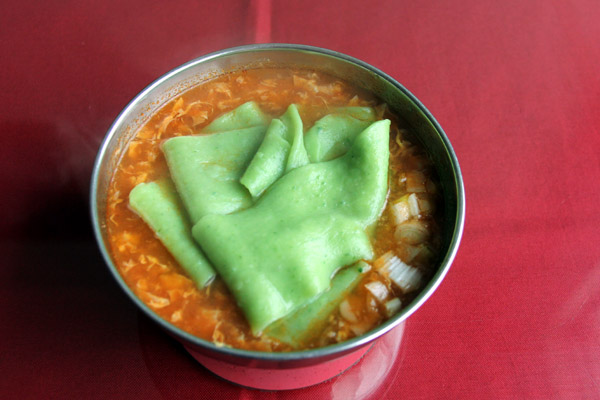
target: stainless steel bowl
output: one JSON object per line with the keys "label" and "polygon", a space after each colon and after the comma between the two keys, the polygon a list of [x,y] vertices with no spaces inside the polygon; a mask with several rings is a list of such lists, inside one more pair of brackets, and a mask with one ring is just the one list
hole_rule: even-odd
{"label": "stainless steel bowl", "polygon": [[[457,251],[463,230],[465,206],[463,183],[457,159],[448,139],[439,124],[417,98],[390,76],[362,61],[334,51],[302,45],[280,44],[262,44],[231,48],[207,55],[189,62],[159,78],[134,98],[120,114],[110,128],[101,146],[94,167],[91,185],[91,210],[96,239],[110,271],[123,290],[136,305],[148,316],[187,347],[207,357],[241,366],[270,369],[295,368],[320,364],[359,351],[398,325],[413,313],[429,298],[439,285],[448,271]],[[167,102],[193,86],[231,71],[265,67],[284,67],[305,68],[325,72],[374,93],[410,126],[415,134],[414,139],[426,149],[434,163],[442,186],[444,207],[443,238],[443,257],[435,274],[415,299],[392,318],[375,329],[359,337],[331,346],[310,350],[281,353],[258,352],[218,346],[188,333],[162,319],[140,300],[126,284],[115,266],[108,250],[107,231],[105,218],[108,185],[121,154],[128,142],[155,111]]]}

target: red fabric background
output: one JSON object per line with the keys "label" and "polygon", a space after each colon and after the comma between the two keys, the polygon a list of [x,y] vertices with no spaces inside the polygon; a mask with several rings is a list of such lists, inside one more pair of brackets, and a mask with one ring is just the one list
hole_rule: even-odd
{"label": "red fabric background", "polygon": [[216,49],[257,42],[291,42],[325,47],[355,56],[385,71],[410,89],[438,119],[452,142],[460,162],[466,187],[467,219],[461,248],[448,276],[430,300],[408,320],[399,357],[374,397],[396,398],[600,398],[600,45],[600,2],[592,0],[507,1],[469,0],[458,2],[422,1],[343,1],[188,1],[170,2],[70,1],[40,2],[27,0],[3,4],[0,14],[0,243],[4,261],[0,265],[0,398],[224,398],[330,398],[336,379],[309,389],[280,393],[258,392],[230,385],[204,370],[178,345],[133,308],[106,271],[90,232],[86,195],[94,156],[109,125],[126,103],[150,82],[180,64]]}

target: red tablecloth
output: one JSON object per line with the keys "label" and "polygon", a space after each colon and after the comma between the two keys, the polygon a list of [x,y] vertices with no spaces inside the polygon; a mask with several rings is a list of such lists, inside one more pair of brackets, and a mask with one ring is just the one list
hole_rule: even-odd
{"label": "red tablecloth", "polygon": [[[339,389],[347,375],[308,389],[279,393],[258,392],[233,386],[208,373],[175,342],[134,309],[107,272],[94,243],[88,220],[87,193],[94,155],[110,123],[131,98],[157,77],[186,61],[218,49],[260,41],[299,43],[329,48],[360,58],[395,77],[424,103],[443,126],[457,153],[466,185],[467,215],[462,245],[449,274],[432,298],[407,321],[397,360],[379,376],[373,396],[387,398],[600,398],[600,22],[600,4],[597,0],[419,1],[232,1],[125,2],[112,0],[39,2],[24,0],[2,4],[0,15],[0,248],[4,257],[0,267],[0,398],[183,398],[187,397],[250,398],[314,398],[345,397]],[[367,357],[351,372],[358,383],[368,378],[373,361]]]}

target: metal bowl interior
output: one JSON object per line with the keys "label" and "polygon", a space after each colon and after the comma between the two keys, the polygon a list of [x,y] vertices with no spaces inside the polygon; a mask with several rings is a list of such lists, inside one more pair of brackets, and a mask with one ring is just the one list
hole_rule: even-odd
{"label": "metal bowl interior", "polygon": [[[244,366],[271,368],[292,368],[313,365],[338,358],[360,349],[398,325],[419,308],[436,289],[446,274],[456,254],[461,237],[464,223],[464,189],[458,162],[448,139],[439,124],[415,96],[387,74],[357,59],[332,51],[308,46],[284,44],[266,44],[239,47],[213,53],[187,63],[158,79],[133,99],[117,118],[109,130],[101,146],[94,167],[91,185],[91,212],[95,234],[102,254],[113,276],[124,291],[144,313],[188,347],[206,356]],[[139,129],[153,113],[170,100],[194,86],[229,72],[266,67],[283,67],[306,68],[327,73],[373,93],[388,105],[393,112],[404,119],[414,133],[413,140],[418,141],[426,150],[435,165],[442,186],[444,211],[443,233],[443,256],[440,260],[438,270],[416,298],[395,316],[375,329],[359,337],[334,345],[317,349],[284,353],[257,352],[217,346],[190,334],[172,325],[158,316],[136,296],[126,284],[114,264],[109,250],[105,217],[108,185],[123,151]]]}

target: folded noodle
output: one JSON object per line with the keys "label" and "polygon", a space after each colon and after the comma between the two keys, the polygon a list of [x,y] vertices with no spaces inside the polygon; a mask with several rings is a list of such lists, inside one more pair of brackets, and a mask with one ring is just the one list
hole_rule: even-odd
{"label": "folded noodle", "polygon": [[209,214],[227,214],[250,206],[253,202],[251,196],[244,186],[238,181],[263,140],[269,119],[253,101],[242,105],[236,109],[219,117],[204,129],[201,135],[175,137],[164,141],[162,148],[173,180],[193,223],[197,222],[202,216]]}
{"label": "folded noodle", "polygon": [[215,272],[191,235],[191,225],[171,182],[167,178],[154,182],[138,184],[130,193],[129,200],[131,208],[148,224],[168,250],[198,287],[202,287],[214,278]]}
{"label": "folded noodle", "polygon": [[345,154],[350,148],[357,135],[375,121],[377,117],[374,109],[370,107],[342,107],[337,109],[334,113],[327,115],[316,122],[307,132],[304,139],[306,149],[311,162],[318,162],[331,160]]}
{"label": "folded noodle", "polygon": [[373,123],[357,136],[349,151],[343,156],[329,162],[310,164],[294,169],[277,180],[252,207],[229,215],[205,215],[193,227],[193,235],[228,286],[247,318],[254,333],[259,333],[270,324],[305,304],[329,288],[332,276],[339,268],[373,256],[371,245],[365,229],[376,221],[382,210],[386,198],[389,155],[389,119]]}
{"label": "folded noodle", "polygon": [[218,117],[202,130],[202,133],[211,133],[227,131],[244,128],[259,126],[266,126],[270,123],[270,118],[262,112],[256,102],[250,101],[239,106],[235,109]]}
{"label": "folded noodle", "polygon": [[303,142],[303,124],[296,106],[292,104],[279,119],[273,119],[257,152],[250,163],[240,181],[249,190],[253,197],[257,197],[282,175],[290,170],[310,163]]}
{"label": "folded noodle", "polygon": [[286,113],[282,115],[281,119],[284,124],[290,128],[287,131],[287,140],[291,145],[286,166],[286,172],[310,163],[303,140],[304,134],[302,121],[297,109],[296,105],[292,104],[289,107]]}
{"label": "folded noodle", "polygon": [[331,287],[311,302],[287,316],[272,324],[266,329],[265,334],[288,344],[296,348],[304,347],[307,342],[311,341],[320,336],[327,323],[327,318],[358,283],[363,276],[366,263],[361,261],[353,265],[347,267],[337,273],[331,282]]}

